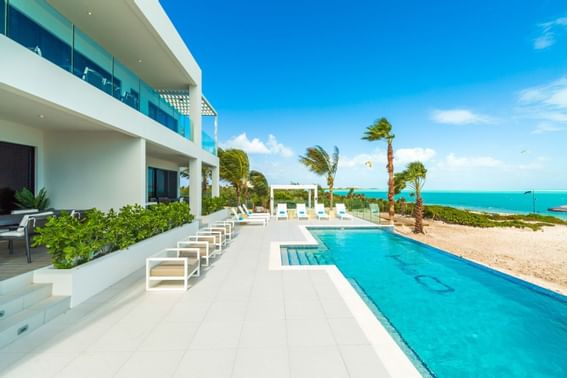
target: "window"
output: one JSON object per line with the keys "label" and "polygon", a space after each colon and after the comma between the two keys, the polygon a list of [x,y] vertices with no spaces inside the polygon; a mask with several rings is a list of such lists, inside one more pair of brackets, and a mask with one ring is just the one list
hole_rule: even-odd
{"label": "window", "polygon": [[154,201],[161,198],[176,199],[178,190],[178,172],[149,167],[148,166],[147,183],[148,201]]}
{"label": "window", "polygon": [[176,132],[178,131],[178,127],[177,120],[168,114],[153,103],[149,101],[148,107],[149,105],[149,116],[153,119],[170,129]]}
{"label": "window", "polygon": [[14,201],[14,193],[24,188],[28,188],[30,191],[35,192],[35,151],[34,147],[15,144],[10,143],[0,142],[0,214],[7,213],[16,208]]}
{"label": "window", "polygon": [[5,0],[0,0],[0,34],[6,34],[5,27],[5,22],[6,8],[6,4]]}

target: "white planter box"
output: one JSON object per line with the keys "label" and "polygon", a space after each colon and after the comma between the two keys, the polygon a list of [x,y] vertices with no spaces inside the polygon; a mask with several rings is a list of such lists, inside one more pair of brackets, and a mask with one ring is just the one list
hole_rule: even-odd
{"label": "white planter box", "polygon": [[218,221],[224,220],[228,218],[229,218],[229,210],[230,209],[227,208],[223,209],[205,216],[200,217],[200,221],[204,224],[208,225]]}
{"label": "white planter box", "polygon": [[[117,251],[71,269],[56,269],[51,266],[34,271],[33,283],[49,283],[53,285],[53,295],[70,296],[71,300],[70,306],[74,307],[145,266],[146,258],[157,253],[162,249],[176,246],[176,242],[198,231],[200,223],[195,221],[191,223],[168,231],[137,243],[124,250]],[[140,285],[144,284],[141,280]]]}

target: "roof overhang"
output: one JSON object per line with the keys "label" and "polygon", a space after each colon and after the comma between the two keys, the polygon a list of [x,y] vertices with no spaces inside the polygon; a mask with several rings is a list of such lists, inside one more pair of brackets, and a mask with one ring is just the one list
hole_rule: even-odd
{"label": "roof overhang", "polygon": [[58,11],[75,24],[77,28],[88,35],[147,83],[154,88],[185,89],[192,85],[200,84],[201,76],[200,69],[165,12],[157,0],[138,1],[134,0],[72,0],[46,0]]}

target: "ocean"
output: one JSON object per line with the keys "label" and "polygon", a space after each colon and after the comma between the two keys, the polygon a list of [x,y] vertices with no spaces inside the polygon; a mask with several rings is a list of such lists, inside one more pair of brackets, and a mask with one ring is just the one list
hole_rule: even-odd
{"label": "ocean", "polygon": [[[424,191],[423,198],[425,204],[445,205],[459,208],[491,212],[514,213],[520,213],[524,214],[533,212],[534,204],[533,198],[535,198],[535,213],[543,215],[552,215],[563,219],[567,219],[567,213],[550,212],[547,208],[556,207],[563,205],[567,205],[567,191],[534,191],[535,195],[527,194],[523,191]],[[387,192],[379,190],[359,189],[355,193],[364,195],[369,198],[380,198],[387,199]],[[403,197],[410,201],[414,201],[409,192],[403,192],[395,198],[397,199]],[[349,190],[336,190],[335,193],[341,195],[346,195]]]}

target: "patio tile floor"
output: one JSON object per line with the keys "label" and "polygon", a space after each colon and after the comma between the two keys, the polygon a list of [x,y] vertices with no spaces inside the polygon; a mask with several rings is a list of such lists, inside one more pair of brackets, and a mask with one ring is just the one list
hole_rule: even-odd
{"label": "patio tile floor", "polygon": [[[305,240],[298,226],[307,222],[273,220],[267,227],[245,226],[239,228],[239,235],[218,259],[211,264],[186,292],[145,292],[143,269],[0,351],[0,371],[7,377],[206,377],[310,377],[387,377],[387,372],[325,271],[270,271],[268,267],[270,241]],[[331,224],[338,221],[309,222]]]}

